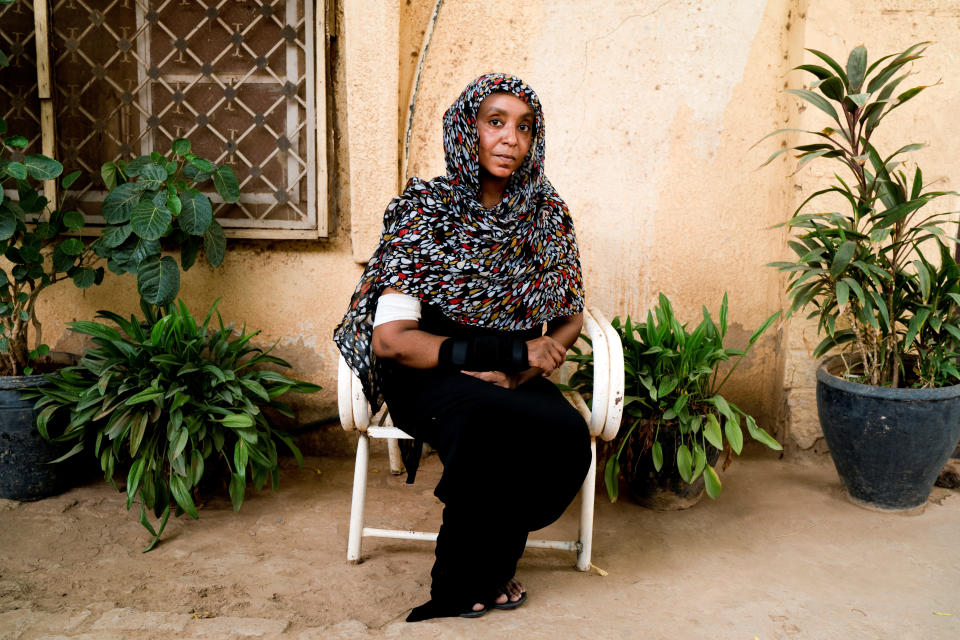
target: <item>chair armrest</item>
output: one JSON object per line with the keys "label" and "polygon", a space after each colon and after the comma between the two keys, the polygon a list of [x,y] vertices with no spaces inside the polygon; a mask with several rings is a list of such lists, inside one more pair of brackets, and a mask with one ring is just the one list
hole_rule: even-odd
{"label": "chair armrest", "polygon": [[[619,336],[601,312],[595,309],[584,309],[584,322],[586,333],[591,339],[594,358],[594,384],[592,392],[592,409],[589,422],[591,436],[612,440],[618,434],[623,410],[624,386],[623,353]],[[360,381],[341,355],[338,364],[338,408],[341,424],[344,429],[365,431],[370,424],[370,409]]]}
{"label": "chair armrest", "polygon": [[350,430],[357,429],[364,432],[369,425],[370,415],[368,403],[362,389],[362,384],[341,355],[339,359],[338,370],[338,410],[341,423],[344,430]]}
{"label": "chair armrest", "polygon": [[615,438],[619,430],[623,411],[624,387],[623,353],[619,336],[599,309],[593,308],[584,311],[584,322],[587,334],[592,342],[594,365],[590,435],[607,440]]}
{"label": "chair armrest", "polygon": [[604,427],[608,404],[608,395],[610,388],[610,376],[609,351],[607,344],[606,334],[594,316],[595,310],[584,309],[584,328],[592,344],[592,348],[594,364],[592,398],[592,408],[589,426],[591,436],[596,437],[601,435]]}
{"label": "chair armrest", "polygon": [[595,309],[594,316],[606,335],[606,341],[609,353],[608,361],[610,367],[608,403],[604,427],[601,436],[605,441],[613,440],[617,435],[621,426],[625,388],[624,358],[620,336],[600,311]]}

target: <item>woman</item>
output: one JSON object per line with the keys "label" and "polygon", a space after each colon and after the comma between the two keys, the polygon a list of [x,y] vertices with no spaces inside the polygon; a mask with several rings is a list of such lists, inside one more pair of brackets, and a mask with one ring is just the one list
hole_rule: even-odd
{"label": "woman", "polygon": [[447,175],[426,182],[414,177],[386,209],[381,240],[363,275],[334,338],[375,408],[385,398],[396,425],[416,438],[411,455],[404,454],[409,482],[413,482],[422,441],[432,445],[445,466],[435,494],[444,504],[443,522],[438,536],[430,601],[409,613],[408,622],[446,616],[478,617],[490,608],[511,609],[525,602],[526,592],[513,576],[529,532],[555,522],[576,494],[590,464],[589,434],[583,419],[544,376],[560,365],[581,330],[583,301],[581,271],[572,222],[567,208],[544,175],[544,123],[538,96],[517,77],[490,73],[474,80],[443,116]]}

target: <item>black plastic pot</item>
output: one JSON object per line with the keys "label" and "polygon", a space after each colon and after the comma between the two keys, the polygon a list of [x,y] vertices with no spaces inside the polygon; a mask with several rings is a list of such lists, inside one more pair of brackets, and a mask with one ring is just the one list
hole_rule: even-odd
{"label": "black plastic pot", "polygon": [[68,446],[46,442],[33,425],[34,419],[33,401],[24,400],[19,393],[21,388],[43,386],[49,383],[41,375],[24,376],[0,376],[0,498],[27,501],[36,500],[61,493],[71,486],[76,472],[73,464],[47,464],[66,453]]}
{"label": "black plastic pot", "polygon": [[899,510],[915,508],[925,503],[941,470],[960,440],[960,385],[934,389],[894,389],[853,383],[831,374],[840,363],[832,358],[821,364],[817,372],[817,404],[820,423],[837,471],[853,502],[877,509]]}

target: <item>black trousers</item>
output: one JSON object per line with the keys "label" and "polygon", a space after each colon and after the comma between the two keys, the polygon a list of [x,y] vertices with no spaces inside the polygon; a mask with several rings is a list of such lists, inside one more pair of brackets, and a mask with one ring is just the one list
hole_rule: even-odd
{"label": "black trousers", "polygon": [[417,371],[395,366],[384,374],[384,394],[397,427],[434,447],[445,467],[434,494],[444,503],[443,520],[438,537],[431,592],[432,602],[452,610],[479,602],[489,602],[514,574],[529,532],[545,527],[559,518],[578,492],[591,462],[588,427],[580,414],[565,400],[553,383],[538,377],[511,391],[463,374],[433,370]]}

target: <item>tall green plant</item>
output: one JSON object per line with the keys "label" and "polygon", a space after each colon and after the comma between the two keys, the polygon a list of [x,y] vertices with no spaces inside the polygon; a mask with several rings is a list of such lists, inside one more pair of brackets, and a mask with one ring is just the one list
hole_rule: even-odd
{"label": "tall green plant", "polygon": [[[0,117],[0,253],[12,266],[0,270],[0,375],[12,376],[32,373],[35,361],[50,350],[43,342],[42,325],[36,313],[37,300],[46,287],[70,278],[78,288],[88,288],[103,281],[104,269],[95,267],[96,258],[90,248],[76,236],[84,229],[86,222],[81,213],[54,206],[41,194],[38,186],[41,181],[58,180],[61,205],[66,191],[81,174],[77,171],[62,177],[63,167],[58,161],[43,155],[25,153],[29,142],[26,137],[8,131],[6,121]],[[0,50],[0,68],[9,66],[9,57]],[[10,198],[5,191],[14,186],[18,197]],[[32,327],[35,346],[31,351],[29,346]],[[0,5],[11,4],[13,0],[0,0]]]}
{"label": "tall green plant", "polygon": [[[809,89],[787,90],[827,115],[829,124],[820,131],[781,129],[769,135],[797,131],[816,137],[816,141],[777,150],[764,165],[785,152],[797,151],[801,166],[820,157],[838,163],[848,178],[835,173],[833,185],[816,191],[803,201],[786,224],[795,234],[789,244],[797,259],[770,264],[787,274],[792,313],[810,306],[824,340],[815,349],[816,358],[836,350],[846,362],[847,373],[875,386],[939,386],[957,382],[958,301],[956,264],[946,247],[950,241],[941,227],[953,212],[926,213],[928,203],[955,192],[929,189],[918,166],[908,175],[901,156],[924,146],[917,143],[906,144],[887,156],[872,144],[872,136],[888,115],[930,86],[922,85],[898,91],[908,76],[907,65],[921,58],[928,42],[922,42],[868,64],[867,50],[861,45],[850,51],[845,67],[823,52],[808,50],[827,65],[804,64],[797,67],[816,78]],[[934,247],[933,260],[926,256],[924,247]],[[831,209],[839,201],[841,210]]]}
{"label": "tall green plant", "polygon": [[[70,323],[71,330],[91,337],[95,346],[87,350],[79,364],[47,377],[52,386],[35,389],[29,396],[37,400],[37,427],[46,438],[75,444],[62,460],[92,446],[109,483],[117,489],[116,480],[126,478],[127,509],[137,500],[140,504],[140,521],[153,537],[145,551],[151,550],[162,534],[171,511],[199,517],[193,493],[203,477],[224,471],[230,478],[229,493],[235,511],[241,508],[248,480],[259,490],[269,480],[275,490],[278,484],[278,443],[288,447],[300,463],[300,453],[289,436],[273,427],[265,408],[293,417],[291,409],[277,398],[288,392],[313,393],[321,387],[290,378],[264,366],[289,367],[288,363],[250,344],[258,332],[234,334],[232,325],[224,325],[215,303],[199,326],[181,301],[160,318],[145,304],[145,318],[124,318],[104,310],[97,316],[111,321],[117,328],[101,322],[83,321]],[[156,530],[146,516],[149,511],[161,520]],[[218,327],[209,326],[215,313]]]}
{"label": "tall green plant", "polygon": [[[22,154],[29,141],[23,136],[8,134],[6,122],[0,117],[0,253],[12,266],[0,270],[0,375],[12,376],[32,373],[34,360],[46,354],[50,349],[43,343],[42,324],[37,315],[37,300],[49,286],[70,279],[78,288],[85,289],[102,282],[105,270],[96,267],[97,258],[91,247],[75,235],[83,230],[86,224],[84,216],[76,211],[50,207],[47,198],[39,192],[39,181],[58,180],[60,199],[81,173],[75,172],[61,178],[63,166],[54,159],[38,154]],[[9,198],[3,191],[11,185],[16,187],[17,199]],[[31,327],[35,348],[29,348]]]}
{"label": "tall green plant", "polygon": [[173,140],[169,156],[156,152],[127,161],[106,162],[101,169],[101,176],[109,192],[103,203],[102,214],[107,223],[97,246],[98,255],[107,259],[110,270],[116,273],[136,273],[140,297],[149,304],[162,307],[172,302],[178,294],[180,286],[180,268],[171,256],[161,256],[161,242],[180,247],[180,266],[185,272],[194,264],[202,246],[208,264],[215,267],[223,261],[225,249],[225,236],[222,226],[214,219],[211,201],[200,189],[205,183],[211,183],[224,202],[236,202],[240,196],[238,181],[231,167],[215,164],[191,152],[191,142],[186,139]]}
{"label": "tall green plant", "polygon": [[[724,397],[721,391],[729,377],[759,338],[773,323],[781,313],[772,314],[752,335],[745,350],[724,347],[727,332],[728,300],[724,294],[716,323],[707,308],[703,306],[701,322],[691,331],[676,316],[668,298],[661,293],[658,305],[648,313],[645,322],[634,324],[629,315],[623,324],[617,316],[612,323],[623,344],[625,376],[624,421],[629,427],[618,436],[616,452],[606,460],[605,483],[611,501],[618,498],[618,484],[625,448],[637,429],[641,430],[638,440],[649,448],[655,470],[660,471],[664,463],[664,451],[659,437],[666,430],[676,430],[679,444],[675,453],[677,469],[684,482],[692,483],[703,473],[708,495],[716,499],[722,488],[718,473],[708,461],[708,446],[720,451],[727,447],[739,455],[744,442],[743,425],[751,437],[773,449],[782,449],[781,445],[757,424],[756,420]],[[575,349],[568,359],[577,363],[577,370],[570,376],[570,387],[585,391],[592,387],[592,354]],[[721,377],[720,365],[732,359],[733,363]],[[645,449],[634,455],[646,454]]]}

